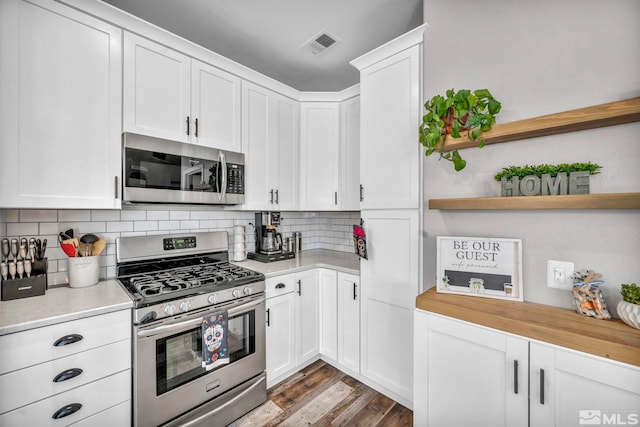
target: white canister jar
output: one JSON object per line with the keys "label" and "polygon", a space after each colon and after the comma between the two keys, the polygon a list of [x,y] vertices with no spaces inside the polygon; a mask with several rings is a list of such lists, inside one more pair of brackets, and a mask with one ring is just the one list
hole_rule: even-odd
{"label": "white canister jar", "polygon": [[92,286],[98,283],[99,279],[99,256],[87,256],[85,257],[72,257],[68,258],[68,264],[69,286],[73,288],[76,288]]}

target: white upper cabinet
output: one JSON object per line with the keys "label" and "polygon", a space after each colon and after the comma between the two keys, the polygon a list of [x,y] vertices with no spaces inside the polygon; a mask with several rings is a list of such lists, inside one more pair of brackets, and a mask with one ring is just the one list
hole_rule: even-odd
{"label": "white upper cabinet", "polygon": [[306,102],[301,104],[300,176],[300,210],[338,210],[339,149],[340,139],[339,125],[340,111],[338,102]]}
{"label": "white upper cabinet", "polygon": [[214,148],[237,152],[241,152],[241,84],[239,78],[209,65],[196,60],[191,61],[191,86],[192,92],[191,105],[192,125],[192,137],[198,144]]}
{"label": "white upper cabinet", "polygon": [[174,50],[131,33],[125,32],[124,43],[124,131],[184,142],[194,143],[225,150],[240,152],[242,147],[240,138],[241,116],[240,98],[241,86],[239,78]]}
{"label": "white upper cabinet", "polygon": [[298,206],[298,128],[299,115],[297,102],[250,82],[242,82],[242,128],[243,150],[245,154],[246,174],[245,202],[244,209],[259,210],[296,210]]}
{"label": "white upper cabinet", "polygon": [[340,103],[340,162],[339,185],[338,202],[341,210],[355,211],[360,210],[360,193],[359,189],[360,185],[360,97],[358,96]]}
{"label": "white upper cabinet", "polygon": [[3,0],[0,4],[0,171],[0,208],[120,208],[121,202],[117,192],[121,158],[121,111],[122,33],[118,28],[53,1],[36,1]]}
{"label": "white upper cabinet", "polygon": [[420,207],[420,187],[422,152],[418,139],[418,127],[420,122],[421,100],[421,55],[422,45],[418,44],[371,64],[361,65],[361,120],[360,174],[363,187],[363,201],[360,205],[361,209],[408,209]]}

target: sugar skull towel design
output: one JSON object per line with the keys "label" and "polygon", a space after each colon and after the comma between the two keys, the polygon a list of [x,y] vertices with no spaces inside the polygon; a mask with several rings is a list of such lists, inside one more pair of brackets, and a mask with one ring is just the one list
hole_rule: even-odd
{"label": "sugar skull towel design", "polygon": [[229,363],[229,358],[227,340],[227,329],[228,315],[226,310],[221,310],[203,317],[202,328],[202,365],[206,370],[210,370],[218,366]]}
{"label": "sugar skull towel design", "polygon": [[355,251],[361,258],[368,259],[367,249],[366,244],[366,235],[364,230],[361,226],[355,225],[353,227],[353,232]]}

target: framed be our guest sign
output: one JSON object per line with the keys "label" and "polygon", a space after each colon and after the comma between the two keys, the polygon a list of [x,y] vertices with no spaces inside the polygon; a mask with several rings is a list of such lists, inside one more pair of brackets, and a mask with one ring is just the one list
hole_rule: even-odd
{"label": "framed be our guest sign", "polygon": [[522,240],[501,238],[437,236],[437,292],[460,294],[519,301],[523,301],[522,272]]}

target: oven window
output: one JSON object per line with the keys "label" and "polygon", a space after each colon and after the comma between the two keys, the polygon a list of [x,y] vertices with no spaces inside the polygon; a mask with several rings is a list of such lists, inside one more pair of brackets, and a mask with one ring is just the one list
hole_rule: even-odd
{"label": "oven window", "polygon": [[[156,341],[156,384],[158,396],[213,371],[206,371],[202,366],[202,335],[200,326]],[[237,362],[243,358],[255,353],[255,310],[228,318],[228,344],[230,360],[230,364]],[[221,369],[229,365],[220,365],[212,370]]]}

